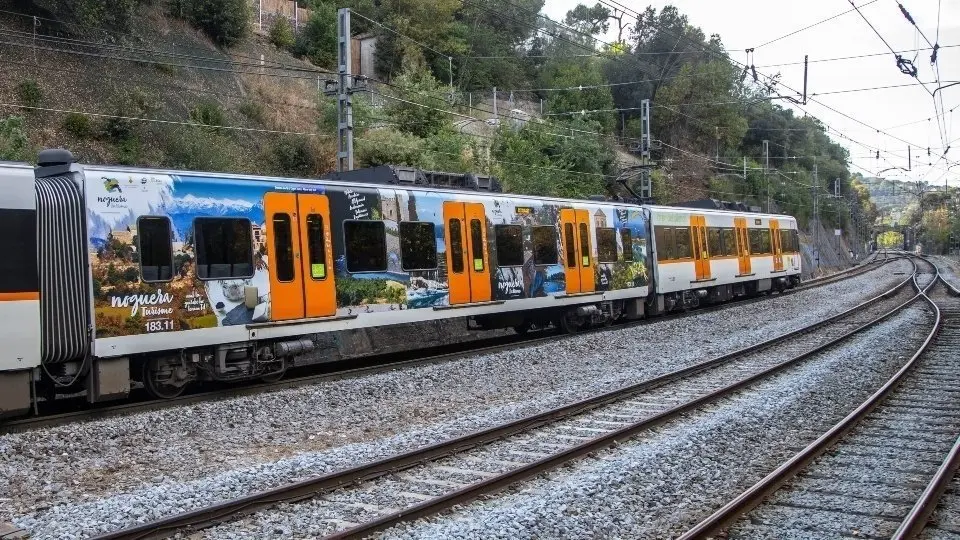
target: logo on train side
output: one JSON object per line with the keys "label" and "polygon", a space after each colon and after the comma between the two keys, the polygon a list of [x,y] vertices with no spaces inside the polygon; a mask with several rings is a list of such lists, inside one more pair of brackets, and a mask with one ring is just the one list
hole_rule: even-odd
{"label": "logo on train side", "polygon": [[123,193],[119,182],[117,179],[109,178],[104,177],[104,186],[107,192],[110,193],[116,192]]}
{"label": "logo on train side", "polygon": [[[107,196],[97,196],[97,202],[102,204],[109,208],[113,208],[124,207],[127,200],[122,194],[122,190],[120,186],[120,181],[114,178],[102,177],[103,183],[105,189],[108,194]],[[118,195],[109,195],[113,193],[118,193]]]}

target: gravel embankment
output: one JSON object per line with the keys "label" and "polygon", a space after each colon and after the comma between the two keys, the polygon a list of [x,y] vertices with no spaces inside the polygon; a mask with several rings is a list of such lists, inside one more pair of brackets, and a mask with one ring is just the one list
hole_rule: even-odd
{"label": "gravel embankment", "polygon": [[956,540],[960,535],[960,475],[955,475],[947,490],[941,498],[937,507],[931,519],[931,523],[918,538],[922,540]]}
{"label": "gravel embankment", "polygon": [[[454,513],[408,524],[384,532],[380,537],[392,539],[529,538],[669,538],[677,536],[762,477],[849,412],[893,374],[906,358],[889,344],[894,336],[905,347],[922,341],[927,314],[915,306],[902,315],[860,335],[841,350],[825,354],[733,398],[660,429],[651,434],[515,488],[503,496],[464,507]],[[278,527],[258,528],[251,524],[249,534],[233,538],[267,537]],[[290,523],[291,532],[304,525]],[[307,523],[310,516],[298,516]]]}
{"label": "gravel embankment", "polygon": [[904,279],[893,271],[908,272],[912,265],[902,260],[861,276],[780,298],[683,319],[658,321],[649,325],[566,339],[528,348],[305,387],[2,436],[0,440],[0,496],[8,499],[0,508],[0,520],[28,524],[41,537],[67,537],[81,532],[89,534],[195,507],[311,475],[320,474],[482,428],[646,379],[799,327],[846,309]]}

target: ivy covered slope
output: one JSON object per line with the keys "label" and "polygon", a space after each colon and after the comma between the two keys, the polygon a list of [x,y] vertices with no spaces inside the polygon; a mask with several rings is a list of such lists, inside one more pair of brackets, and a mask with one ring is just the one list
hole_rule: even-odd
{"label": "ivy covered slope", "polygon": [[[8,47],[13,68],[0,75],[1,101],[27,107],[1,111],[0,158],[30,159],[41,146],[67,146],[86,161],[307,176],[319,175],[335,165],[336,102],[318,92],[335,69],[336,9],[353,8],[353,34],[377,39],[368,91],[355,94],[356,160],[358,167],[392,162],[437,170],[489,172],[500,177],[511,192],[580,197],[604,193],[607,181],[638,160],[628,151],[640,137],[640,100],[652,99],[656,197],[663,203],[709,197],[765,206],[768,182],[774,210],[796,214],[805,225],[811,214],[814,164],[825,194],[828,181],[840,178],[846,199],[822,201],[825,227],[849,221],[848,200],[862,216],[873,212],[862,190],[852,188],[845,149],[831,141],[816,119],[797,117],[770,98],[782,90],[756,80],[723,53],[721,36],[707,36],[674,7],[643,10],[638,16],[611,12],[602,5],[578,5],[559,23],[542,16],[543,0],[300,0],[294,29],[291,2],[263,0],[265,15],[261,19],[253,0],[18,0],[16,14],[0,14],[0,24],[16,45]],[[763,174],[762,141],[769,140],[771,174]],[[40,17],[37,46],[32,47],[33,15]],[[611,30],[619,39],[606,43],[595,39]],[[499,96],[494,119],[493,88]]]}

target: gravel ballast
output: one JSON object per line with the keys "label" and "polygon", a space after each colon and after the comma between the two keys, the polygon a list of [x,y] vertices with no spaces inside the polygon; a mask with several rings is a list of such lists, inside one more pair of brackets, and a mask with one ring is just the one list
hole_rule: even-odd
{"label": "gravel ballast", "polygon": [[[922,309],[910,307],[906,313],[857,337],[841,350],[820,355],[814,360],[697,414],[673,423],[650,436],[646,436],[520,486],[501,497],[469,505],[453,513],[396,527],[383,533],[380,538],[400,539],[515,538],[599,538],[674,538],[774,469],[860,403],[900,367],[906,358],[887,347],[894,335],[904,347],[920,342],[927,331],[923,326],[928,317]],[[253,529],[244,538],[260,537],[268,528]],[[299,528],[289,523],[290,531]]]}
{"label": "gravel ballast", "polygon": [[0,508],[0,520],[27,524],[40,537],[67,537],[107,530],[193,508],[307,476],[331,471],[479,429],[642,380],[777,335],[846,309],[904,279],[893,271],[909,272],[910,263],[899,261],[851,279],[767,301],[631,328],[580,336],[533,347],[305,387],[2,436],[0,440],[0,491],[7,500]]}

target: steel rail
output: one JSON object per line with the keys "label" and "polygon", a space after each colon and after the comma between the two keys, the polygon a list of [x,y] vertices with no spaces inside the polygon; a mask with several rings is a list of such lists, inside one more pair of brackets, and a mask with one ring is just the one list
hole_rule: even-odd
{"label": "steel rail", "polygon": [[[951,449],[925,488],[923,492],[893,535],[892,540],[904,540],[917,537],[924,529],[937,506],[939,500],[948,487],[954,476],[960,467],[960,437],[958,437]],[[960,289],[942,278],[941,281],[952,295],[960,297]]]}
{"label": "steel rail", "polygon": [[772,494],[810,464],[815,459],[831,447],[853,428],[861,420],[878,406],[898,385],[932,343],[941,326],[941,318],[940,311],[936,304],[926,293],[940,281],[939,268],[927,261],[934,269],[934,279],[923,288],[915,281],[919,273],[914,273],[913,280],[919,294],[913,299],[922,298],[934,308],[934,322],[933,327],[921,345],[904,365],[870,397],[827,431],[759,481],[682,535],[678,540],[706,539],[715,535],[763,502],[765,498]]}
{"label": "steel rail", "polygon": [[[615,402],[647,390],[714,368],[750,353],[769,348],[799,335],[810,333],[894,295],[913,281],[912,275],[887,291],[852,308],[813,324],[698,364],[633,385],[525,418],[363,465],[267,490],[98,536],[97,540],[138,539],[167,537],[178,532],[195,531],[215,525],[223,521],[270,507],[281,502],[296,501],[318,496],[344,486],[370,480],[420,464],[480,446]],[[650,418],[645,421],[593,440],[585,444],[501,476],[469,486],[463,490],[367,524],[366,533],[412,517],[427,515],[528,477],[642,431],[659,425],[699,406],[787,368],[860,332],[888,318],[918,297],[914,297],[877,318],[807,352],[734,384]],[[350,535],[361,534],[351,529]]]}
{"label": "steel rail", "polygon": [[[303,368],[321,369],[345,362],[366,362],[374,365],[319,374],[313,374],[266,383],[246,384],[229,388],[189,394],[170,399],[129,402],[73,411],[0,421],[0,434],[21,432],[42,427],[52,427],[80,421],[101,419],[127,414],[157,410],[203,402],[258,394],[269,391],[293,388],[324,382],[375,374],[387,371],[461,359],[478,355],[531,346],[572,337],[564,335],[532,333],[524,337],[508,336],[504,338],[482,338],[468,343],[466,348],[434,354],[428,352],[457,346],[463,343],[426,348],[428,355],[404,360],[388,360],[395,357],[418,354],[416,349],[379,354],[372,357],[340,360]],[[767,300],[765,297],[755,297],[705,307],[681,313],[585,330],[574,335],[628,328],[663,321],[683,318]],[[778,295],[788,295],[855,277],[880,268],[890,262],[903,259],[902,255],[883,259],[876,259],[822,278],[807,281]],[[385,360],[376,361],[377,356]]]}

